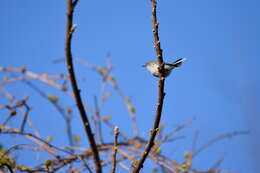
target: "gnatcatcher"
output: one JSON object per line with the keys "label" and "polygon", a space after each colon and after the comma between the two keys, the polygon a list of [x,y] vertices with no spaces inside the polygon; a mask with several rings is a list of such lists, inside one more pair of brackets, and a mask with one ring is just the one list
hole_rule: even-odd
{"label": "gnatcatcher", "polygon": [[[165,77],[169,76],[171,72],[173,69],[182,65],[182,61],[183,62],[187,59],[185,58],[181,58],[176,61],[172,63],[164,63],[164,66],[163,77]],[[142,66],[144,67],[153,75],[157,77],[160,77],[158,66],[159,68],[159,66],[157,61],[152,61],[154,62],[148,62],[144,65]]]}

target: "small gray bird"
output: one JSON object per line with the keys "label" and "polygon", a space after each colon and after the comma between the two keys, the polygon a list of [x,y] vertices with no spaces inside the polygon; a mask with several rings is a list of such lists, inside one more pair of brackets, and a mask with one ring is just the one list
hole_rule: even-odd
{"label": "small gray bird", "polygon": [[[164,65],[164,69],[163,76],[165,77],[169,76],[171,72],[173,69],[182,65],[182,61],[183,62],[187,59],[183,58],[181,58],[176,61],[172,63],[165,63]],[[144,67],[153,75],[157,77],[159,77],[160,76],[158,67],[159,67],[158,63],[157,61],[153,62],[155,61],[151,62],[148,62],[144,65],[142,66]]]}

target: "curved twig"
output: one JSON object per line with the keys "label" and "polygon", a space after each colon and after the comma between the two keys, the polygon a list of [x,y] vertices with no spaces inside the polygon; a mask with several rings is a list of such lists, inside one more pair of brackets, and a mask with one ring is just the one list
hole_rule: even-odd
{"label": "curved twig", "polygon": [[226,139],[231,138],[238,135],[245,135],[250,133],[250,131],[248,130],[244,131],[235,131],[221,135],[214,138],[208,141],[208,142],[203,145],[193,153],[192,158],[193,158],[203,151],[207,148],[213,144],[215,144],[215,143],[224,139]]}
{"label": "curved twig", "polygon": [[52,76],[45,74],[37,74],[33,72],[28,70],[24,67],[23,67],[19,69],[12,67],[4,67],[0,66],[0,71],[10,72],[15,73],[19,73],[25,75],[23,76],[17,77],[10,79],[8,79],[5,81],[0,82],[0,86],[1,86],[7,83],[13,82],[30,79],[36,79],[53,87],[63,91],[66,91],[67,89],[60,85],[56,83],[53,79],[57,79],[60,77],[56,76]]}
{"label": "curved twig", "polygon": [[0,134],[16,134],[24,136],[29,139],[33,142],[40,146],[43,150],[47,151],[49,154],[57,158],[61,157],[57,153],[53,152],[53,149],[55,149],[59,151],[61,151],[68,154],[72,154],[72,153],[60,148],[53,145],[47,142],[39,137],[35,136],[34,134],[23,132],[15,128],[10,128],[6,126],[0,126]]}
{"label": "curved twig", "polygon": [[101,173],[102,171],[101,162],[99,156],[98,150],[96,144],[96,142],[92,133],[92,132],[89,120],[88,120],[86,112],[80,95],[80,91],[78,88],[76,79],[74,71],[72,58],[71,47],[71,43],[72,35],[75,29],[75,25],[73,26],[72,27],[73,21],[73,12],[78,1],[79,0],[67,0],[67,18],[66,33],[66,37],[65,50],[66,56],[67,68],[69,75],[76,103],[81,116],[82,121],[91,147],[93,153],[96,171],[97,173]]}

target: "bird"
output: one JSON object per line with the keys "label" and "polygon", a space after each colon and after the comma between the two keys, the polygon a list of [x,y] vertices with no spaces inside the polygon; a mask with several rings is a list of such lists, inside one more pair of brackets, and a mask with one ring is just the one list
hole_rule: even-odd
{"label": "bird", "polygon": [[[185,60],[186,62],[186,58],[181,58],[172,63],[164,63],[164,70],[162,76],[164,77],[168,77],[171,73],[172,70],[177,67],[180,67]],[[148,62],[144,65],[142,66],[145,67],[153,76],[157,77],[160,77],[159,69],[159,65],[158,61],[151,61],[149,62]]]}

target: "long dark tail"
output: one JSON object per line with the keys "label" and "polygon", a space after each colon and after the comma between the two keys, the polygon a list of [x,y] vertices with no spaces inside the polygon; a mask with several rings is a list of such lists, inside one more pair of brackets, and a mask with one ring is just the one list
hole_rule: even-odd
{"label": "long dark tail", "polygon": [[182,61],[183,62],[187,59],[185,58],[181,58],[172,63],[173,66],[176,67],[180,67],[182,65]]}

